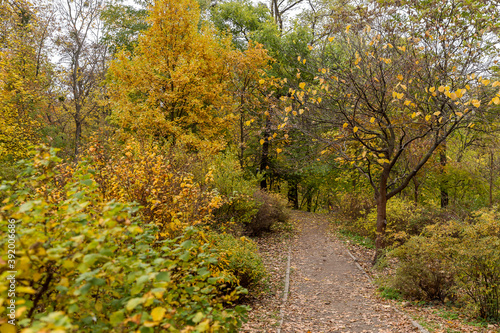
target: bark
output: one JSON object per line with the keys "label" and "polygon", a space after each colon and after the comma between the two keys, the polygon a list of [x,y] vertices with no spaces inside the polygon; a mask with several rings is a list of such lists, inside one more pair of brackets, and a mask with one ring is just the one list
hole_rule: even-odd
{"label": "bark", "polygon": [[267,190],[267,186],[268,172],[267,172],[269,165],[269,139],[271,131],[271,123],[270,118],[268,115],[266,118],[266,122],[264,134],[264,142],[262,146],[262,153],[261,158],[260,169],[264,177],[261,182],[260,186],[262,190]]}
{"label": "bark", "polygon": [[440,163],[442,168],[441,173],[441,174],[443,178],[442,180],[440,185],[441,201],[441,208],[445,208],[448,206],[449,202],[449,197],[447,180],[445,179],[444,178],[446,175],[447,156],[446,155],[446,142],[444,142],[443,147],[443,148],[440,153]]}
{"label": "bark", "polygon": [[493,205],[493,197],[494,177],[494,153],[492,149],[490,151],[490,166],[489,185],[489,207],[492,207]]}
{"label": "bark", "polygon": [[373,260],[373,264],[376,264],[380,257],[385,246],[385,238],[387,222],[387,182],[389,174],[389,170],[385,169],[382,173],[380,180],[378,192],[376,194],[377,213],[376,232],[376,242],[375,240],[376,251],[375,256]]}
{"label": "bark", "polygon": [[418,203],[419,193],[419,188],[420,184],[419,183],[416,179],[414,176],[413,180],[414,188],[414,201],[416,205]]}
{"label": "bark", "polygon": [[288,200],[291,205],[292,205],[293,209],[299,209],[298,189],[298,182],[296,179],[292,179],[288,181]]}

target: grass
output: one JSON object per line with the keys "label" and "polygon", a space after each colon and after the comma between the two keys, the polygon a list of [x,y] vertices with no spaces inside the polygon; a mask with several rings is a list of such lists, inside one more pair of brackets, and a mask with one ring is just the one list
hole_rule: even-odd
{"label": "grass", "polygon": [[401,294],[398,290],[388,287],[379,287],[379,290],[378,288],[381,297],[388,299],[400,301],[404,300]]}
{"label": "grass", "polygon": [[372,239],[368,237],[362,236],[344,228],[338,228],[337,232],[343,240],[347,240],[353,243],[364,247],[369,249],[373,249],[375,248],[375,244],[373,240]]}

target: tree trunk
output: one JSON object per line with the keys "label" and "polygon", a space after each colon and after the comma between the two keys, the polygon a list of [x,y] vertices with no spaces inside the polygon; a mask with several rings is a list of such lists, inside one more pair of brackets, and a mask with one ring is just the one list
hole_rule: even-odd
{"label": "tree trunk", "polygon": [[373,264],[376,264],[380,257],[385,246],[385,235],[387,223],[387,182],[389,174],[389,170],[384,170],[381,176],[378,193],[376,195],[377,212],[376,233],[376,239],[375,243],[376,251],[375,256],[373,260]]}
{"label": "tree trunk", "polygon": [[294,178],[293,178],[288,181],[288,203],[292,205],[293,209],[299,209],[298,189],[298,181]]}
{"label": "tree trunk", "polygon": [[271,124],[270,117],[266,115],[266,122],[264,134],[264,139],[263,137],[264,142],[262,146],[262,151],[260,168],[261,172],[264,176],[260,184],[261,189],[263,190],[267,190],[267,180],[268,176],[267,172],[269,164],[269,140],[271,129]]}
{"label": "tree trunk", "polygon": [[492,149],[490,151],[490,164],[489,191],[489,207],[491,208],[493,205],[493,197],[494,177],[494,153]]}
{"label": "tree trunk", "polygon": [[419,187],[420,185],[418,181],[417,181],[415,177],[413,178],[414,190],[414,200],[415,204],[418,204],[419,192]]}
{"label": "tree trunk", "polygon": [[74,156],[74,161],[76,162],[78,161],[79,149],[81,135],[82,127],[82,122],[79,120],[75,118],[75,129]]}
{"label": "tree trunk", "polygon": [[441,171],[442,178],[440,186],[441,200],[441,208],[445,208],[448,206],[449,202],[449,197],[447,180],[445,179],[446,175],[447,156],[446,153],[446,142],[443,143],[443,148],[440,153],[440,163],[442,168]]}

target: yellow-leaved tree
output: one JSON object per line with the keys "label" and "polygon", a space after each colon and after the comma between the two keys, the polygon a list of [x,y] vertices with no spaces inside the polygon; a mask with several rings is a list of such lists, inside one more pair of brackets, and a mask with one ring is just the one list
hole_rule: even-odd
{"label": "yellow-leaved tree", "polygon": [[0,162],[23,158],[26,154],[29,146],[39,141],[37,131],[41,126],[39,121],[40,111],[46,103],[44,96],[47,86],[47,60],[44,54],[44,44],[50,33],[49,28],[50,17],[43,17],[40,13],[41,6],[35,6],[26,1],[0,2]]}
{"label": "yellow-leaved tree", "polygon": [[228,64],[231,51],[230,40],[225,38],[217,38],[212,27],[200,22],[200,11],[196,0],[159,0],[154,3],[148,19],[150,27],[140,38],[133,56],[128,51],[122,51],[110,66],[110,94],[114,111],[111,119],[125,131],[140,136],[152,136],[156,139],[164,139],[174,144],[180,143],[195,149],[217,149],[223,145],[231,116],[232,96],[228,87],[231,75]]}

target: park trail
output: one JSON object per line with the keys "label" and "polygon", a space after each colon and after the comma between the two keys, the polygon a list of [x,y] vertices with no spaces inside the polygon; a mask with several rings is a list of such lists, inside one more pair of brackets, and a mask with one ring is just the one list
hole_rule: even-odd
{"label": "park trail", "polygon": [[334,236],[328,222],[328,216],[297,211],[293,211],[292,217],[298,229],[297,237],[291,242],[289,294],[286,301],[281,304],[281,321],[276,330],[282,333],[303,332],[319,333],[338,332],[419,332],[418,328],[414,327],[409,319],[382,299],[376,296],[375,287],[364,273],[359,269],[342,241]]}

